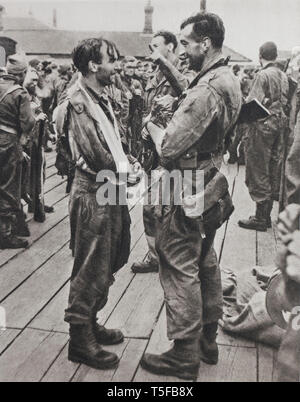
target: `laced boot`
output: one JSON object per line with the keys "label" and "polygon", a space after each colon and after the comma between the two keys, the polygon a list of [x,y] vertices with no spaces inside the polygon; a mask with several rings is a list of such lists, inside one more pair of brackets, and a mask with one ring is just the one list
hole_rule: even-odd
{"label": "laced boot", "polygon": [[76,325],[70,324],[70,339],[68,355],[68,359],[75,363],[80,363],[96,369],[102,370],[115,368],[118,366],[119,360],[118,356],[116,354],[103,350],[99,344],[96,339],[91,325]]}
{"label": "laced boot", "polygon": [[193,340],[175,340],[173,348],[166,352],[160,355],[148,354],[144,355],[141,361],[141,366],[146,370],[158,375],[173,376],[180,378],[180,379],[196,381],[198,374],[200,363],[200,354],[199,339]]}
{"label": "laced boot", "polygon": [[256,205],[256,215],[254,216],[249,216],[251,217],[247,220],[239,220],[238,225],[242,228],[246,229],[259,231],[263,232],[267,231],[267,214],[269,202],[267,200],[266,202],[258,203]]}
{"label": "laced boot", "polygon": [[120,330],[116,329],[107,329],[103,326],[98,324],[97,321],[96,314],[92,321],[92,327],[96,340],[99,344],[106,345],[114,345],[122,343],[124,340],[124,336],[122,332]]}
{"label": "laced boot", "polygon": [[219,353],[218,346],[216,341],[217,335],[218,323],[213,323],[204,325],[200,339],[200,356],[201,360],[207,364],[212,365],[217,365],[219,357]]}

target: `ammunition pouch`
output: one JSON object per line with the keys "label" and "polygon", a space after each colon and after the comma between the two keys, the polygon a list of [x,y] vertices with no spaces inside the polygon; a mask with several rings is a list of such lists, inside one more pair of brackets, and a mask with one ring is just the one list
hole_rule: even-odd
{"label": "ammunition pouch", "polygon": [[183,209],[185,214],[188,218],[201,220],[203,223],[205,233],[220,228],[231,216],[234,210],[232,199],[229,193],[229,186],[226,177],[218,171],[216,173],[206,186],[203,192],[192,196],[189,196],[183,199]]}

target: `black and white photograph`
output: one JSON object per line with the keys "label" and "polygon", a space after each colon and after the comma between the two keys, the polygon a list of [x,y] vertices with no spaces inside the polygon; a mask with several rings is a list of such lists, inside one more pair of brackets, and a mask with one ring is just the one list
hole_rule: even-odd
{"label": "black and white photograph", "polygon": [[199,399],[201,383],[300,383],[300,0],[0,0],[0,383],[85,383],[99,383],[98,396],[116,400],[156,400],[162,397]]}

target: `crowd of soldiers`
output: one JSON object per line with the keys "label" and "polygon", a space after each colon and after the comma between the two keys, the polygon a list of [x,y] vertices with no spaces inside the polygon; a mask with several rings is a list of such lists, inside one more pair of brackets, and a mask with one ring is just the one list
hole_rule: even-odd
{"label": "crowd of soldiers", "polygon": [[[256,213],[248,219],[239,221],[240,228],[265,231],[272,226],[271,213],[274,201],[281,201],[282,209],[292,203],[280,217],[279,232],[285,247],[285,275],[299,283],[299,236],[297,220],[300,215],[300,204],[299,129],[297,81],[299,77],[298,52],[289,66],[277,62],[277,46],[272,42],[264,43],[259,50],[260,68],[242,68],[235,64],[231,69],[222,53],[225,30],[222,20],[216,14],[200,13],[185,20],[181,26],[180,39],[181,49],[178,53],[178,38],[172,32],[160,31],[153,35],[148,60],[138,60],[130,55],[121,59],[118,49],[113,43],[101,38],[86,39],[78,44],[72,54],[73,64],[59,66],[52,60],[31,60],[28,65],[23,55],[9,56],[6,68],[0,74],[0,248],[22,248],[29,244],[21,238],[30,235],[23,209],[25,201],[39,223],[54,209],[44,204],[43,185],[45,178],[45,152],[52,152],[49,141],[57,142],[57,166],[59,173],[68,175],[67,191],[70,195],[71,247],[74,259],[68,307],[64,318],[70,325],[69,359],[99,369],[108,369],[118,366],[118,357],[100,346],[123,342],[124,336],[120,330],[109,330],[97,323],[97,315],[105,305],[116,272],[127,263],[130,249],[130,219],[127,205],[99,205],[96,198],[97,190],[106,184],[96,181],[98,171],[110,170],[118,174],[125,172],[131,185],[137,182],[142,167],[149,176],[154,169],[159,172],[192,171],[192,189],[198,188],[196,171],[204,171],[204,211],[191,217],[185,205],[143,205],[143,217],[149,252],[145,260],[132,265],[133,273],[159,272],[165,296],[168,336],[175,344],[170,350],[160,355],[145,354],[141,365],[151,372],[195,380],[201,359],[209,364],[217,364],[219,356],[216,340],[218,321],[222,316],[223,301],[220,270],[213,244],[217,229],[230,217],[233,209],[227,181],[220,169],[227,153],[230,163],[246,164],[246,182],[251,198],[256,204]],[[247,124],[238,121],[242,105],[255,99],[268,113],[268,117]]]}

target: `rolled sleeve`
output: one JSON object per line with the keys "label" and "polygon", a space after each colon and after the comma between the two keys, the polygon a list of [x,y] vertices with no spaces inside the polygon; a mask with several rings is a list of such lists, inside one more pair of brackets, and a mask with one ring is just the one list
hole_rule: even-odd
{"label": "rolled sleeve", "polygon": [[219,116],[221,108],[221,102],[215,90],[207,85],[202,85],[194,88],[188,92],[187,96],[175,113],[166,130],[161,149],[161,156],[163,161],[168,162],[175,160],[183,154],[197,142],[198,142],[212,122]]}

